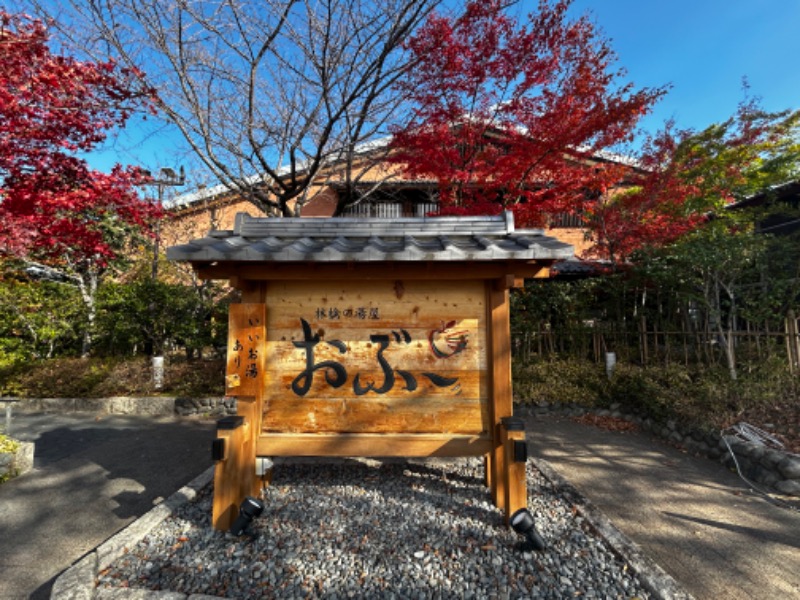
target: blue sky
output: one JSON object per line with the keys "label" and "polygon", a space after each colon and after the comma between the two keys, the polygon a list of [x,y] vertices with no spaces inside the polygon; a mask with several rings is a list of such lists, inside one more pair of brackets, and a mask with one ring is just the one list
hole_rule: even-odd
{"label": "blue sky", "polygon": [[[769,110],[800,109],[800,69],[796,66],[800,56],[800,0],[574,0],[573,11],[575,15],[587,12],[611,41],[611,46],[618,55],[618,65],[628,70],[627,80],[639,87],[655,87],[671,84],[672,88],[642,123],[644,130],[654,132],[668,119],[674,119],[679,127],[699,129],[730,117],[743,97],[742,82],[744,76],[749,80],[751,95],[761,97],[764,108]],[[91,161],[96,168],[106,170],[115,162],[138,164],[155,171],[162,166],[176,167],[189,160],[177,150],[178,137],[152,131],[152,127],[133,121],[120,140],[107,152],[96,154]],[[527,10],[535,5],[535,0],[521,0],[520,6]]]}
{"label": "blue sky", "polygon": [[658,129],[668,118],[674,118],[678,126],[699,129],[712,123],[722,121],[732,114],[743,97],[742,78],[747,76],[751,94],[762,98],[764,108],[771,110],[800,109],[800,70],[797,66],[800,55],[800,0],[575,0],[573,7],[578,13],[589,12],[605,34],[619,58],[619,65],[626,69],[630,80],[637,86],[657,86],[672,84],[671,92],[656,106],[654,113],[643,123],[648,130]]}

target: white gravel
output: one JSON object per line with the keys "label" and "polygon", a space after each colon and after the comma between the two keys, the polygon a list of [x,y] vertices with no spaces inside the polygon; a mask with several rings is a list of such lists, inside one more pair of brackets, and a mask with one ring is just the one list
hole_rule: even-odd
{"label": "white gravel", "polygon": [[520,552],[516,546],[523,539],[503,524],[502,513],[492,505],[489,492],[483,483],[483,460],[477,459],[387,461],[356,459],[331,462],[285,461],[276,464],[273,482],[264,494],[265,511],[251,524],[251,536],[238,537],[211,529],[211,488],[207,488],[100,574],[97,587],[150,589],[233,598],[593,598],[651,598],[637,576],[582,519],[567,492],[560,492],[529,462],[528,467],[529,507],[548,546],[543,552]]}

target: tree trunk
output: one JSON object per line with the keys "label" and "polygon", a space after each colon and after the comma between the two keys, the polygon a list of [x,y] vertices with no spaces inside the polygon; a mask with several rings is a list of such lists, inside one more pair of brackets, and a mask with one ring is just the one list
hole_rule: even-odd
{"label": "tree trunk", "polygon": [[85,272],[76,277],[83,302],[86,308],[86,313],[87,317],[86,324],[83,334],[81,357],[86,359],[89,355],[93,344],[93,335],[96,319],[96,297],[98,285],[98,275],[96,271],[90,268]]}

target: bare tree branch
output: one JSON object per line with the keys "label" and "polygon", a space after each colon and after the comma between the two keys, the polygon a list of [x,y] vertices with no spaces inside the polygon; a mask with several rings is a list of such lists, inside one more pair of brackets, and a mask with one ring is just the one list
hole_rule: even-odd
{"label": "bare tree branch", "polygon": [[267,212],[288,216],[296,214],[295,201],[301,204],[313,178],[335,159],[353,167],[357,145],[386,134],[388,121],[401,119],[403,100],[391,87],[409,65],[402,44],[441,0],[265,0],[257,3],[244,0],[83,0],[29,0],[39,13],[52,17],[66,38],[90,56],[110,55],[128,67],[143,71],[147,83],[158,90],[163,117],[175,125],[211,175]]}

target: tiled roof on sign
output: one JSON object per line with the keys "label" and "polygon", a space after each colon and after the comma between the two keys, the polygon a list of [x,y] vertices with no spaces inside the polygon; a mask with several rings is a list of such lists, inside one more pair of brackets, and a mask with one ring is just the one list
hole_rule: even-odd
{"label": "tiled roof on sign", "polygon": [[234,229],[212,231],[205,237],[168,249],[167,255],[170,260],[193,262],[244,261],[293,262],[376,262],[530,260],[558,260],[573,257],[572,246],[545,235],[539,229],[515,230],[512,212],[507,212],[495,217],[431,217],[388,219],[346,218],[255,218],[243,213],[237,215]]}

